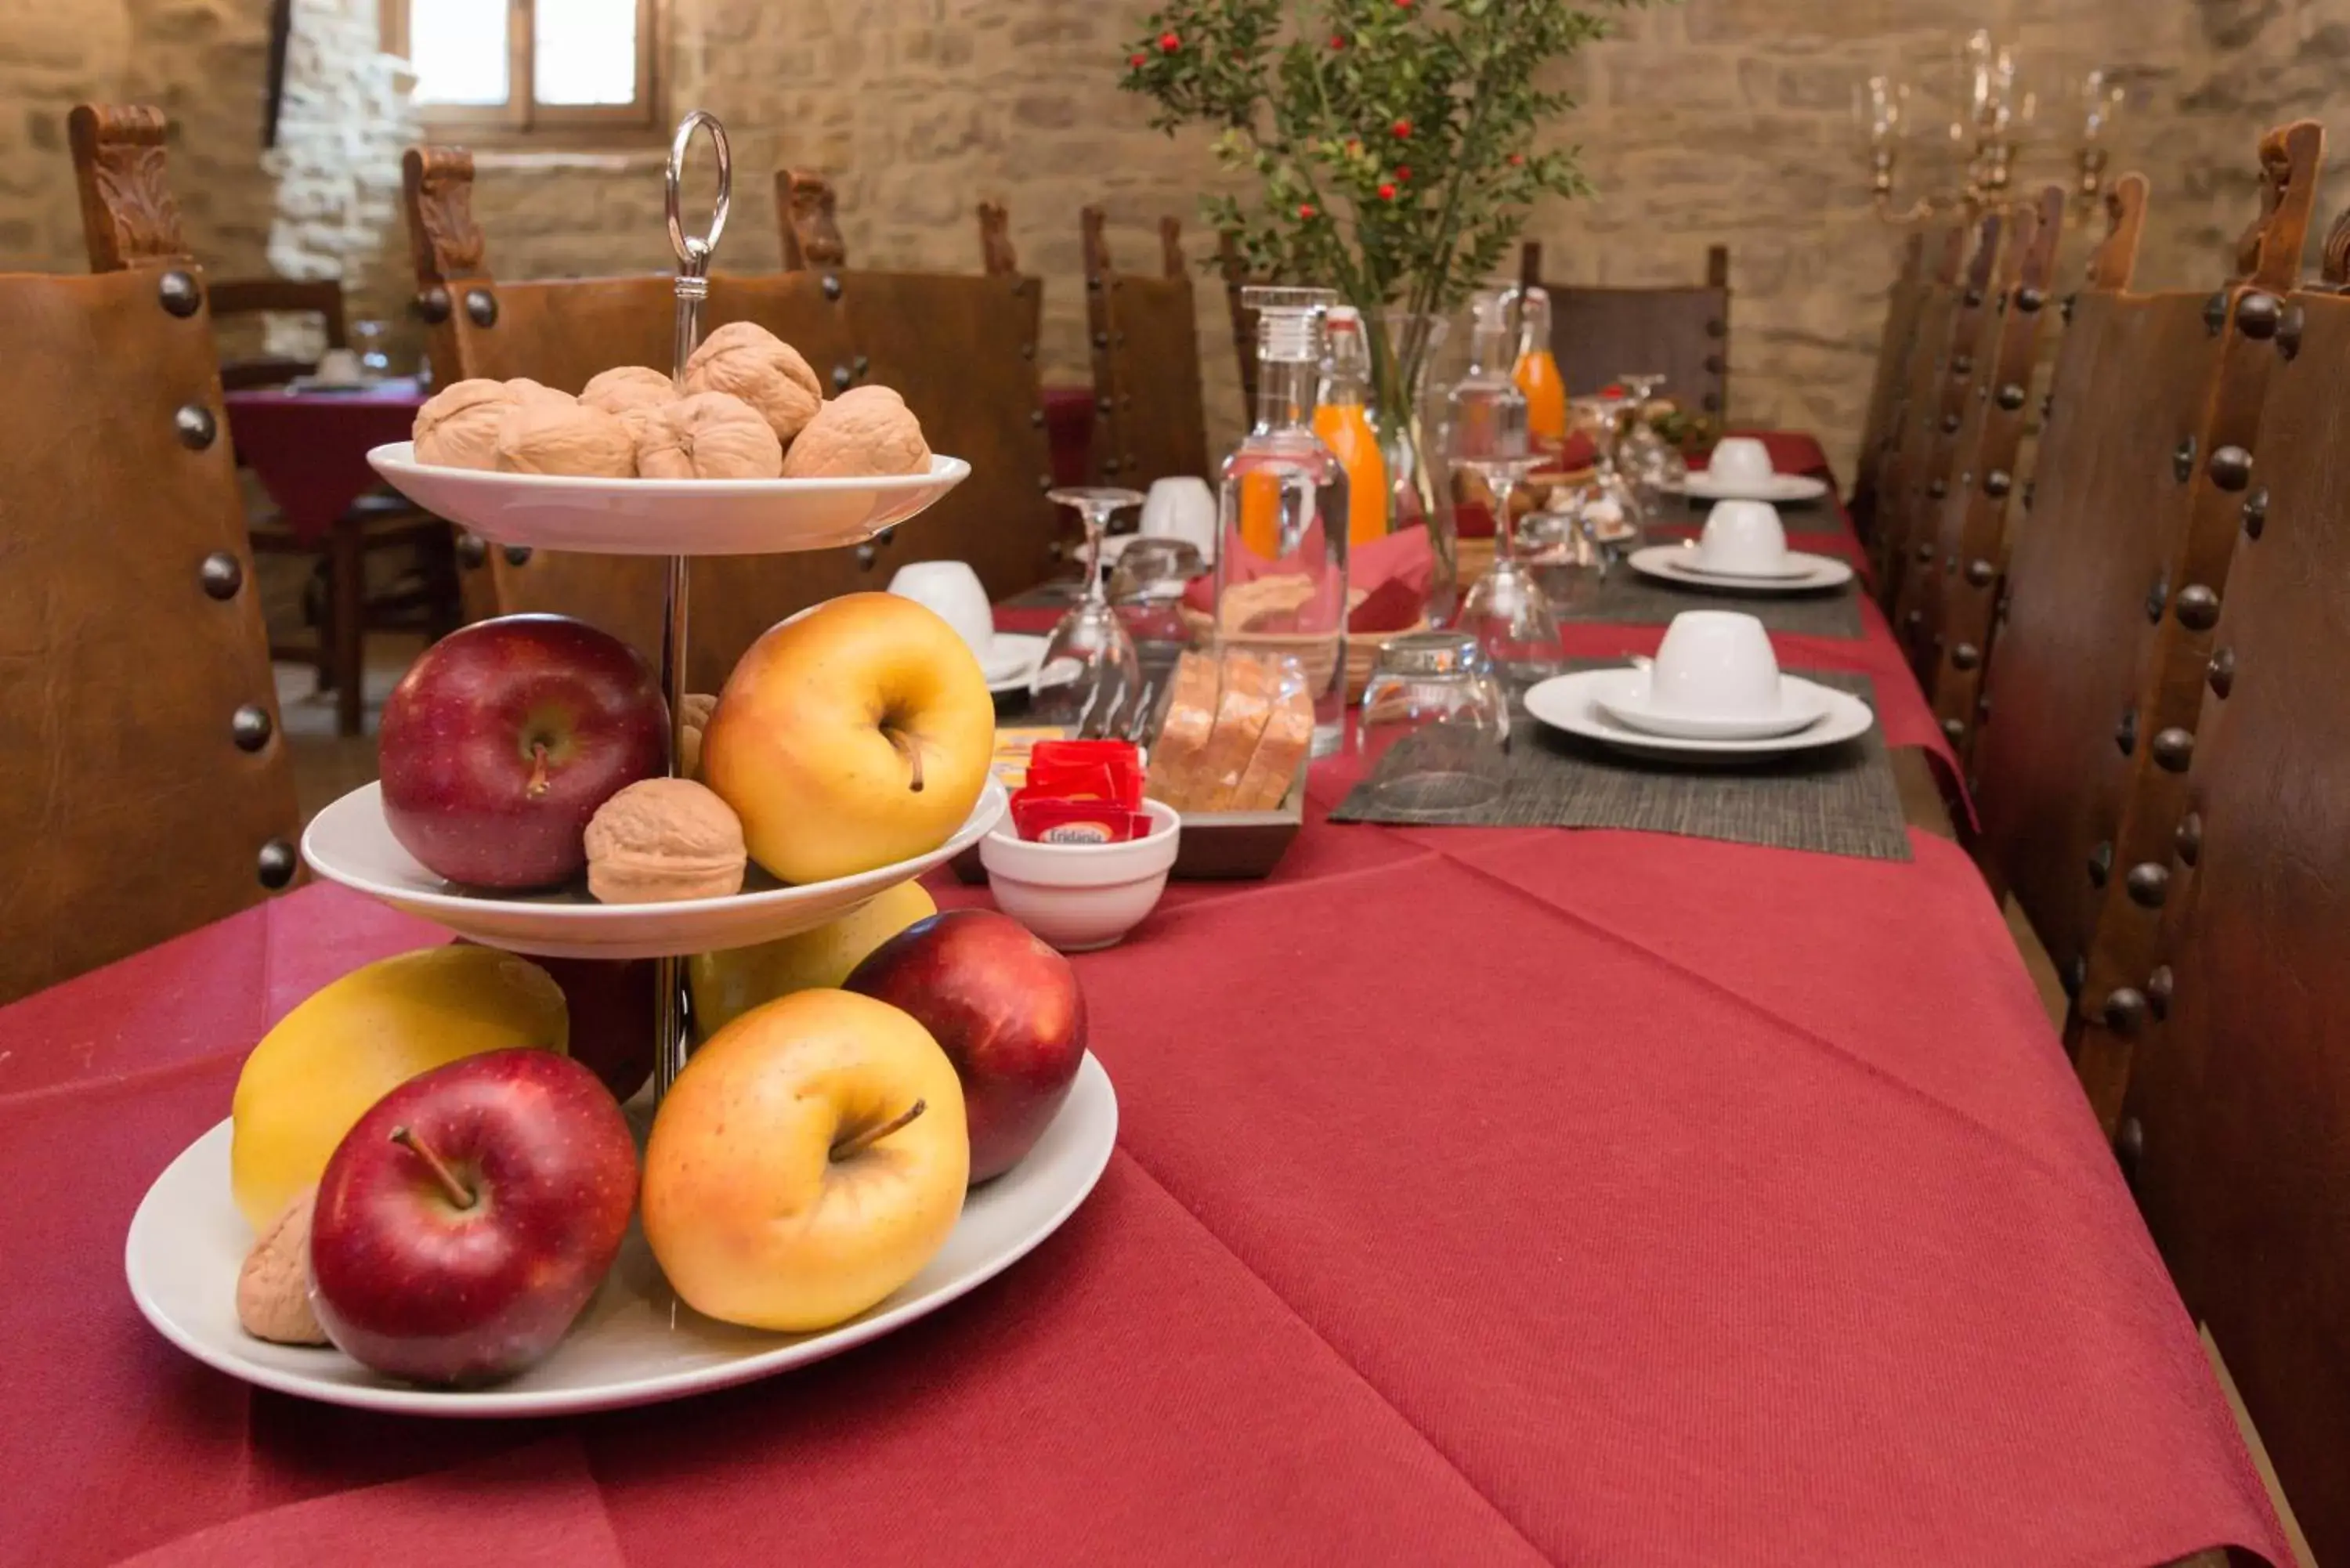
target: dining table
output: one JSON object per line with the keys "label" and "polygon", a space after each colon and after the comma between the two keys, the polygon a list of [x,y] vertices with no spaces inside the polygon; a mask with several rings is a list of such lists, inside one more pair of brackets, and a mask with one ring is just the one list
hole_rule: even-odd
{"label": "dining table", "polygon": [[[457,1422],[356,1412],[248,1387],[181,1355],[139,1317],[121,1272],[124,1231],[147,1184],[225,1113],[242,1057],[271,1023],[330,978],[448,935],[331,886],[311,886],[0,1010],[0,1564],[364,1563],[983,1564],[2170,1564],[2230,1547],[2282,1565],[2292,1559],[2220,1387],[1985,883],[1959,845],[1918,825],[1902,859],[1820,854],[1645,831],[1357,825],[1329,820],[1363,768],[1345,753],[1313,765],[1298,837],[1262,881],[1178,882],[1121,946],[1073,958],[1120,1115],[1116,1152],[1092,1196],[1025,1261],[949,1307],[857,1350],[774,1379],[668,1405],[561,1420]],[[1868,673],[1885,740],[1951,774],[1950,753],[1885,625],[1863,595],[1861,637],[1773,636],[1783,666]],[[1569,625],[1569,650],[1604,658],[1654,649],[1659,627]],[[986,890],[939,879],[941,905],[986,904]],[[1850,526],[1832,499],[1813,518],[1822,534]]]}
{"label": "dining table", "polygon": [[429,391],[413,378],[397,377],[349,387],[287,386],[232,389],[223,396],[233,443],[240,463],[248,469],[276,506],[285,524],[300,544],[323,545],[334,524],[381,482],[368,462],[367,452],[378,446],[407,440]]}

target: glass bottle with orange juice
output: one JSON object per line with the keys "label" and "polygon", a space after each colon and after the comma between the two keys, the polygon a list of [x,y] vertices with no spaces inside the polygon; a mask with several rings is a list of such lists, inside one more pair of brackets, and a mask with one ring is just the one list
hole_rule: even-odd
{"label": "glass bottle with orange juice", "polygon": [[1367,406],[1372,366],[1360,314],[1350,306],[1334,306],[1327,312],[1325,326],[1326,354],[1320,398],[1314,415],[1313,429],[1336,458],[1348,481],[1348,536],[1350,545],[1360,545],[1384,536],[1388,530],[1388,492],[1385,461]]}
{"label": "glass bottle with orange juice", "polygon": [[1563,377],[1553,350],[1551,302],[1545,289],[1534,285],[1518,291],[1520,316],[1519,345],[1512,380],[1526,400],[1529,436],[1537,446],[1555,450],[1564,444],[1567,429],[1568,400]]}

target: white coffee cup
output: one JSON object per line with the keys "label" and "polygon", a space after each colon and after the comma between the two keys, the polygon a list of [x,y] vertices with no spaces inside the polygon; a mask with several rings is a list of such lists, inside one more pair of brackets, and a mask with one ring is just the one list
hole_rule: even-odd
{"label": "white coffee cup", "polygon": [[924,605],[948,622],[984,664],[991,651],[994,633],[993,609],[983,585],[969,564],[959,561],[925,561],[907,564],[897,570],[889,586],[889,592]]}
{"label": "white coffee cup", "polygon": [[1714,478],[1726,483],[1749,483],[1768,480],[1775,472],[1769,451],[1762,441],[1750,437],[1724,437],[1716,445],[1709,461],[1708,470]]}
{"label": "white coffee cup", "polygon": [[1775,576],[1785,571],[1788,552],[1784,528],[1775,507],[1769,503],[1752,500],[1724,500],[1711,507],[1695,552],[1697,564],[1707,571],[1733,576]]}
{"label": "white coffee cup", "polygon": [[1761,717],[1776,711],[1779,706],[1780,674],[1767,633],[1756,617],[1738,612],[1703,610],[1679,613],[1671,621],[1649,666],[1649,706],[1659,712],[1723,718]]}
{"label": "white coffee cup", "polygon": [[313,377],[319,384],[334,386],[351,386],[359,384],[364,379],[363,362],[356,352],[347,348],[328,348],[317,362]]}
{"label": "white coffee cup", "polygon": [[1203,479],[1191,476],[1165,477],[1152,482],[1143,506],[1139,532],[1144,535],[1175,538],[1191,544],[1201,552],[1203,560],[1212,561],[1216,548],[1218,504],[1214,494]]}

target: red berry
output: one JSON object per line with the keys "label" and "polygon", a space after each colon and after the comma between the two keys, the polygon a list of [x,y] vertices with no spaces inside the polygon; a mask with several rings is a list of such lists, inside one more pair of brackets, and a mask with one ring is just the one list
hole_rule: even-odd
{"label": "red berry", "polygon": [[1329,37],[1329,47],[1335,50],[1342,50],[1346,46],[1346,40],[1343,36],[1335,34]]}
{"label": "red berry", "polygon": [[1398,8],[1407,10],[1410,9],[1415,0],[1396,0]]}
{"label": "red berry", "polygon": [[1393,202],[1397,195],[1397,187],[1392,183],[1382,183],[1378,189],[1378,193],[1383,201]]}
{"label": "red berry", "polygon": [[1626,396],[1626,389],[1620,384],[1611,383],[1603,388],[1601,395],[1606,398],[1619,399]]}
{"label": "red berry", "polygon": [[1514,167],[1523,165],[1524,161],[1523,154],[1513,152],[1508,156],[1508,163]]}
{"label": "red berry", "polygon": [[1398,119],[1392,125],[1392,134],[1399,139],[1409,139],[1412,133],[1412,124],[1409,119]]}
{"label": "red berry", "polygon": [[1398,182],[1409,182],[1411,177],[1411,171],[1409,166],[1398,166],[1395,171],[1395,177]]}
{"label": "red berry", "polygon": [[1171,30],[1161,35],[1159,40],[1160,50],[1170,54],[1177,51],[1180,46],[1180,39],[1179,35]]}
{"label": "red berry", "polygon": [[1310,221],[1317,215],[1317,210],[1313,203],[1301,203],[1297,209],[1297,214],[1300,220]]}
{"label": "red berry", "polygon": [[1148,56],[1144,53],[1139,52],[1129,56],[1129,63],[1131,67],[1139,68],[1148,63]]}

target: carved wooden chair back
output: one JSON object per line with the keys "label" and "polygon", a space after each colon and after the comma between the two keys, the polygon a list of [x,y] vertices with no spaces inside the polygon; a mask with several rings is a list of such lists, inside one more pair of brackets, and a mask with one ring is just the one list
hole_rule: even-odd
{"label": "carved wooden chair back", "polygon": [[[346,306],[341,283],[334,279],[300,280],[275,277],[208,279],[207,287],[209,309],[215,323],[242,316],[290,315],[316,317],[326,348],[347,348],[348,343]],[[224,358],[221,368],[224,388],[230,390],[278,385],[316,369],[316,361],[287,356],[265,353]]]}
{"label": "carved wooden chair back", "polygon": [[1171,216],[1160,220],[1161,275],[1118,272],[1108,254],[1103,210],[1089,205],[1080,213],[1097,411],[1090,461],[1093,482],[1145,490],[1158,478],[1210,473],[1193,284],[1180,244],[1180,223]]}
{"label": "carved wooden chair back", "polygon": [[1271,280],[1252,275],[1237,244],[1229,234],[1219,238],[1219,269],[1226,297],[1244,411],[1252,417],[1255,407],[1257,381],[1257,312],[1243,304],[1243,289],[1253,285]]}
{"label": "carved wooden chair back", "polygon": [[816,367],[838,386],[870,380],[898,390],[920,421],[931,449],[968,460],[972,474],[945,498],[898,533],[886,555],[891,562],[956,558],[972,565],[993,597],[1003,598],[1032,587],[1053,574],[1064,521],[1046,499],[1052,466],[1037,354],[1042,281],[1020,274],[1003,208],[986,204],[978,209],[983,272],[965,274],[852,270],[837,221],[835,191],[820,174],[785,170],[775,176],[787,272],[816,278],[824,294],[844,310],[854,351],[847,363]]}
{"label": "carved wooden chair back", "polygon": [[2273,365],[2253,444],[2257,482],[2235,496],[2241,519],[2202,674],[2180,816],[2170,842],[2127,875],[2140,917],[2159,928],[2145,968],[2126,971],[2101,936],[2089,985],[2099,1001],[2078,1042],[2085,1080],[2109,1112],[2121,1082],[2116,1147],[2184,1297],[2215,1338],[2318,1562],[2350,1561],[2350,1063],[2341,1021],[2350,1000],[2350,687],[2340,676],[2350,635],[2350,221],[2329,239],[2324,284],[2297,294],[2242,293],[2233,305],[2233,330],[2252,333]]}
{"label": "carved wooden chair back", "polygon": [[[1963,760],[1970,753],[1983,696],[1985,674],[2013,537],[2026,529],[2023,514],[2041,504],[2060,511],[2094,493],[2096,444],[2089,421],[2097,396],[2103,306],[2095,307],[2096,320],[2056,335],[2045,328],[2062,234],[2065,192],[2053,186],[2043,194],[2010,294],[1991,373],[1979,383],[1962,482],[1940,515],[1936,561],[1925,567],[1926,658],[1919,674],[1947,736]],[[2128,287],[2142,228],[2147,183],[2131,173],[2107,190],[2106,237],[2092,254],[2085,278],[2089,291],[2109,295]],[[2032,412],[2031,387],[2048,336],[2065,337],[2053,366],[2030,477],[2017,485]],[[2063,314],[2078,314],[2077,299]]]}
{"label": "carved wooden chair back", "polygon": [[[2018,479],[2018,458],[2030,418],[2031,390],[2043,323],[2056,313],[2048,307],[2068,192],[2052,185],[2035,201],[2011,207],[1995,294],[1980,327],[1971,377],[1962,389],[1951,445],[1949,494],[1920,511],[1907,558],[1895,564],[1899,578],[1893,586],[1893,617],[1921,683],[1931,692],[1938,670],[1960,641],[1967,675],[1979,680],[1992,585],[1981,585],[1983,626],[1970,638],[1954,640],[1944,632],[1945,609],[1968,598],[1950,584],[1960,574],[1966,548],[1993,574]],[[1955,742],[1962,742],[1968,728],[1963,722],[1946,727]]]}
{"label": "carved wooden chair back", "polygon": [[2250,444],[2274,353],[2276,298],[2295,282],[2322,151],[2322,129],[2303,121],[2262,140],[2263,207],[2241,246],[2237,277],[2215,294],[2090,290],[2078,296],[2073,327],[2099,339],[2080,436],[2095,449],[2088,483],[2037,495],[2012,567],[1986,681],[1991,711],[1981,721],[1973,754],[1986,873],[2013,892],[2073,993],[2090,980],[2094,947],[2116,941],[2115,972],[2143,975],[2150,926],[2126,895],[2136,868],[2165,853],[2177,822],[2210,634],[2251,479]]}
{"label": "carved wooden chair back", "polygon": [[1731,313],[1730,254],[1726,245],[1708,249],[1705,281],[1700,285],[1625,287],[1552,283],[1542,278],[1542,244],[1528,241],[1521,254],[1521,281],[1544,287],[1550,297],[1553,318],[1553,351],[1570,395],[1594,394],[1628,374],[1665,376],[1663,393],[1690,410],[1722,417],[1727,410]]}
{"label": "carved wooden chair back", "polygon": [[1929,286],[1927,256],[1929,234],[1921,229],[1908,235],[1893,283],[1888,291],[1885,322],[1877,354],[1848,508],[1864,542],[1871,536],[1876,525],[1877,467],[1899,404],[1910,358],[1918,339],[1918,320]]}
{"label": "carved wooden chair back", "polygon": [[69,125],[97,275],[0,275],[0,399],[15,412],[0,433],[0,617],[12,657],[0,659],[0,842],[6,845],[0,909],[0,1002],[16,998],[246,908],[294,879],[298,815],[223,411],[214,343],[200,271],[188,254],[165,174],[162,115],[151,109],[81,107]]}
{"label": "carved wooden chair back", "polygon": [[1868,542],[1868,561],[1880,590],[1894,580],[1893,566],[1908,540],[1914,511],[1936,500],[1934,485],[1949,494],[1949,482],[1926,474],[1941,432],[1941,411],[1957,344],[1970,340],[1981,315],[1964,305],[1972,286],[1964,281],[1978,272],[1988,278],[1999,244],[1994,227],[1987,253],[1976,224],[1954,223],[1943,235],[1918,310],[1918,339],[1912,347],[1876,471],[1876,522]]}
{"label": "carved wooden chair back", "polygon": [[[471,213],[473,159],[461,149],[421,148],[406,154],[406,199],[418,280],[417,309],[428,325],[430,349],[437,379],[525,377],[576,393],[594,373],[617,365],[641,364],[667,370],[674,354],[671,281],[663,274],[522,283],[496,279],[487,264],[484,238]],[[884,548],[869,546],[803,555],[696,559],[691,569],[689,681],[696,691],[714,691],[752,640],[775,622],[825,597],[887,582]],[[504,548],[461,539],[471,614],[553,611],[584,619],[627,639],[650,660],[659,657],[664,565],[658,560]],[[811,273],[755,275],[720,273],[712,277],[704,315],[708,329],[736,320],[754,320],[794,345],[819,370],[851,365],[855,355],[845,313]]]}

